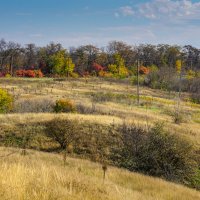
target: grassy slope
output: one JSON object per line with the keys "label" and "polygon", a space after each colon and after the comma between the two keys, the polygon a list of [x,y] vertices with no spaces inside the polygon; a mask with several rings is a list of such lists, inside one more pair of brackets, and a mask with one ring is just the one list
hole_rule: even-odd
{"label": "grassy slope", "polygon": [[[114,118],[118,117],[122,119],[132,120],[137,123],[147,124],[151,124],[157,121],[164,121],[170,130],[177,132],[179,134],[186,136],[193,140],[196,144],[200,145],[200,105],[196,105],[182,101],[181,104],[182,111],[186,113],[187,117],[185,122],[180,125],[174,124],[172,118],[168,113],[169,110],[174,110],[176,101],[176,93],[171,93],[171,99],[167,99],[168,93],[163,91],[146,88],[141,88],[141,93],[142,97],[141,102],[149,102],[149,99],[153,99],[151,107],[146,108],[145,106],[137,107],[134,102],[134,100],[124,99],[124,95],[136,95],[136,87],[132,86],[128,83],[113,82],[97,79],[88,79],[87,83],[84,79],[71,80],[63,82],[53,81],[53,79],[22,79],[0,79],[0,87],[8,89],[9,92],[16,96],[17,100],[30,99],[34,100],[38,99],[47,98],[55,100],[61,98],[68,98],[74,100],[77,104],[81,104],[91,109],[94,105],[95,107],[96,114],[103,115],[108,115]],[[92,99],[91,94],[98,94],[99,92],[122,95],[121,98],[119,95],[117,102],[112,100],[104,102],[93,102]],[[183,94],[184,99],[188,98],[188,94]],[[91,120],[95,118],[92,115]]]}
{"label": "grassy slope", "polygon": [[23,200],[21,199],[42,200],[54,200],[58,199],[63,200],[65,199],[70,200],[116,200],[120,199],[131,200],[188,200],[200,199],[200,193],[194,190],[175,184],[164,181],[163,180],[142,175],[115,168],[109,168],[107,174],[105,182],[103,183],[101,166],[97,164],[88,161],[70,158],[67,158],[67,164],[64,168],[62,164],[62,157],[58,155],[29,151],[27,156],[21,156],[18,149],[12,149],[0,148],[0,156],[6,155],[13,152],[16,153],[6,157],[1,157],[0,164],[0,199],[4,200],[8,199]]}
{"label": "grassy slope", "polygon": [[[4,159],[0,157],[0,199],[13,199],[13,195],[20,199],[95,199],[113,199],[160,199],[200,199],[199,193],[185,187],[165,182],[159,179],[151,178],[136,174],[132,174],[128,172],[113,168],[109,171],[106,183],[102,186],[102,174],[101,167],[87,161],[69,159],[69,164],[65,169],[61,164],[61,159],[57,156],[41,153],[31,152],[31,154],[24,158],[18,155],[14,155]],[[167,127],[177,133],[190,138],[198,145],[200,145],[200,107],[182,101],[182,109],[189,114],[189,118],[185,123],[178,125],[174,124],[171,117],[165,111],[174,108],[174,97],[170,100],[166,99],[168,94],[161,91],[142,88],[141,92],[143,96],[153,97],[154,100],[151,108],[139,107],[128,101],[120,102],[112,101],[95,103],[96,113],[90,115],[68,114],[62,114],[63,118],[67,116],[80,120],[87,120],[92,123],[97,122],[105,124],[118,123],[122,123],[124,118],[127,120],[132,120],[137,123],[145,124],[151,124],[156,121],[162,121],[166,123]],[[61,83],[55,82],[51,79],[0,79],[0,87],[7,88],[9,92],[14,94],[18,100],[25,99],[33,99],[49,98],[55,100],[61,98],[68,98],[73,99],[76,103],[80,103],[87,107],[92,107],[92,99],[89,93],[97,93],[101,92],[118,94],[122,95],[127,94],[135,94],[137,88],[120,83],[111,83],[99,80],[90,80],[86,83],[83,79],[73,80]],[[16,124],[21,123],[29,124],[31,122],[47,121],[54,118],[56,114],[48,113],[28,113],[26,114],[16,114],[0,115],[0,127],[14,130]],[[0,156],[6,154],[6,150],[0,148]]]}

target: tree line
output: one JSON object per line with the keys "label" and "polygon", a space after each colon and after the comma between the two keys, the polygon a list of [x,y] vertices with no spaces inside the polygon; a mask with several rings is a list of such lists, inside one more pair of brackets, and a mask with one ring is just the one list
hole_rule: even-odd
{"label": "tree line", "polygon": [[133,84],[150,86],[152,88],[161,89],[169,91],[180,91],[191,92],[193,100],[198,103],[200,102],[200,49],[194,47],[190,45],[185,46],[171,45],[165,44],[153,45],[149,44],[133,45],[128,44],[121,41],[112,41],[107,44],[107,46],[100,48],[90,44],[77,47],[64,48],[61,44],[52,42],[45,46],[41,47],[37,46],[34,44],[21,45],[14,42],[8,42],[1,38],[0,43],[0,77],[8,77],[12,76],[27,77],[74,77],[97,76],[109,78],[125,78],[130,77]]}
{"label": "tree line", "polygon": [[138,59],[140,61],[140,65],[148,67],[154,65],[160,68],[169,68],[174,69],[176,65],[176,61],[180,59],[184,62],[184,69],[196,71],[200,70],[200,49],[194,47],[190,45],[184,46],[161,44],[157,45],[143,44],[136,46],[130,45],[120,41],[110,41],[106,47],[99,48],[93,45],[87,45],[76,47],[78,48],[72,47],[66,50],[60,43],[51,43],[43,47],[36,46],[35,44],[28,44],[24,46],[14,42],[8,42],[1,38],[0,43],[0,64],[1,72],[5,72],[13,75],[15,70],[24,69],[39,69],[46,75],[56,74],[65,76],[69,76],[73,71],[80,75],[89,74],[102,69],[109,72],[119,74],[121,70],[124,76],[125,76],[136,67]]}

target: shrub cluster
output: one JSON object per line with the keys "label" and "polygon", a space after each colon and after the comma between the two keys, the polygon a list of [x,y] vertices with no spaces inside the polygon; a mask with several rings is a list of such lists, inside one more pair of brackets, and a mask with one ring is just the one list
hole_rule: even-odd
{"label": "shrub cluster", "polygon": [[75,105],[71,100],[67,99],[59,99],[58,101],[57,99],[55,106],[54,105],[54,110],[56,113],[60,113],[65,112],[65,113],[70,112],[76,112],[76,110],[77,110]]}
{"label": "shrub cluster", "polygon": [[72,144],[74,148],[74,152],[89,157],[95,161],[106,161],[118,166],[123,167],[132,171],[138,171],[150,175],[164,178],[171,181],[182,183],[189,185],[198,186],[194,184],[199,178],[197,174],[198,168],[198,163],[193,145],[187,140],[169,132],[164,129],[164,125],[159,123],[152,127],[147,129],[145,129],[134,124],[129,125],[125,124],[119,127],[112,125],[103,126],[98,124],[92,124],[85,122],[81,124],[81,120],[65,120],[57,119],[51,121],[46,124],[46,134],[60,144],[60,146],[64,149],[66,144]]}
{"label": "shrub cluster", "polygon": [[0,113],[6,113],[12,110],[13,106],[13,97],[4,90],[0,88]]}
{"label": "shrub cluster", "polygon": [[4,78],[10,78],[11,76],[11,74],[9,73],[4,72],[0,72],[0,78],[6,77]]}
{"label": "shrub cluster", "polygon": [[[71,100],[67,99],[60,99],[55,102],[53,99],[46,97],[42,98],[35,98],[33,99],[25,98],[18,100],[15,101],[13,105],[14,105],[12,111],[16,113],[49,113],[53,112],[60,113],[66,113],[70,112],[73,113],[77,111],[77,107]],[[79,107],[80,108],[79,110],[81,111],[81,108]]]}
{"label": "shrub cluster", "polygon": [[83,120],[76,120],[56,118],[56,119],[46,122],[45,127],[45,132],[47,136],[51,138],[55,141],[60,145],[61,149],[66,149],[67,146],[72,145],[75,153],[85,157],[88,157],[95,161],[103,162],[104,161],[115,161],[118,159],[113,159],[119,157],[120,135],[116,128],[112,125],[107,125],[103,126],[103,125],[96,123],[90,123],[86,121],[80,122]]}
{"label": "shrub cluster", "polygon": [[147,130],[140,127],[133,125],[124,125],[121,131],[123,135],[123,139],[124,145],[122,161],[121,163],[123,167],[127,168],[133,171],[139,171],[151,175],[155,176],[162,177],[168,180],[182,183],[189,184],[195,175],[196,169],[198,169],[198,165],[195,159],[195,152],[193,147],[191,143],[185,139],[181,138],[174,134],[167,132],[164,128],[163,124],[156,124],[155,126]]}
{"label": "shrub cluster", "polygon": [[43,77],[43,72],[42,74],[41,70],[17,70],[16,72],[16,76],[20,77],[24,77],[35,78],[35,77],[39,78]]}
{"label": "shrub cluster", "polygon": [[[32,124],[29,126],[23,125],[19,125],[18,129],[10,130],[10,135],[8,130],[4,133],[0,139],[0,143],[4,143],[8,145],[14,145],[24,148],[35,148],[39,147],[49,151],[55,148],[62,150],[66,150],[85,158],[89,158],[94,161],[106,163],[125,168],[131,171],[135,171],[150,175],[164,178],[168,180],[188,185],[194,187],[199,188],[200,178],[199,170],[200,162],[198,158],[200,154],[193,146],[191,142],[186,139],[172,133],[165,129],[164,125],[158,123],[151,127],[146,128],[133,124],[114,125],[114,123],[109,125],[104,125],[94,122],[84,121],[80,119],[76,120],[68,118],[56,118],[52,120],[38,124]],[[26,132],[30,133],[28,139],[25,135]]]}
{"label": "shrub cluster", "polygon": [[142,66],[139,68],[139,72],[141,75],[145,75],[149,74],[150,71],[149,68],[145,67],[146,66]]}

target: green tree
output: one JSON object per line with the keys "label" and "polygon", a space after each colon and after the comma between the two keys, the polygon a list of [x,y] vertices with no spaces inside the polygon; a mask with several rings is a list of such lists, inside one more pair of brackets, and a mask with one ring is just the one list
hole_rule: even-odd
{"label": "green tree", "polygon": [[75,65],[72,60],[68,55],[66,59],[65,57],[65,63],[64,67],[63,71],[64,69],[64,74],[67,74],[67,78],[70,74],[71,73],[74,71]]}
{"label": "green tree", "polygon": [[62,74],[62,70],[65,63],[65,53],[64,51],[60,51],[58,52],[55,54],[54,54],[50,57],[51,61],[52,69],[54,74]]}
{"label": "green tree", "polygon": [[128,75],[128,71],[126,67],[125,66],[125,62],[123,58],[122,58],[120,54],[114,54],[114,64],[110,64],[108,67],[109,71],[113,73],[116,76],[122,78],[126,77]]}
{"label": "green tree", "polygon": [[109,64],[108,67],[108,69],[111,73],[116,74],[118,73],[117,65],[115,64]]}
{"label": "green tree", "polygon": [[54,75],[55,74],[56,74],[64,76],[69,76],[73,71],[75,66],[73,62],[72,63],[72,59],[68,56],[64,50],[62,50],[58,52],[57,53],[52,55],[51,58],[51,63]]}

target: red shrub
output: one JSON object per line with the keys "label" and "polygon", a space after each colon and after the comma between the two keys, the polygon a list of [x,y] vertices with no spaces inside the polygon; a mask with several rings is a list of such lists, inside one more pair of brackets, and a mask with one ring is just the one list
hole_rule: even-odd
{"label": "red shrub", "polygon": [[17,76],[20,77],[24,77],[25,75],[25,70],[17,70],[16,73]]}
{"label": "red shrub", "polygon": [[149,74],[150,71],[149,70],[147,67],[141,66],[139,69],[139,73],[143,75],[145,75]]}
{"label": "red shrub", "polygon": [[35,70],[36,77],[41,78],[44,76],[41,70]]}
{"label": "red shrub", "polygon": [[5,73],[4,72],[0,72],[0,78],[5,77]]}
{"label": "red shrub", "polygon": [[97,63],[93,63],[92,67],[96,72],[103,71],[105,68]]}
{"label": "red shrub", "polygon": [[31,78],[38,77],[39,78],[43,77],[43,72],[42,74],[41,70],[17,70],[16,72],[16,76],[21,77],[27,77]]}
{"label": "red shrub", "polygon": [[32,78],[36,77],[35,71],[33,70],[25,70],[25,77],[29,77]]}

